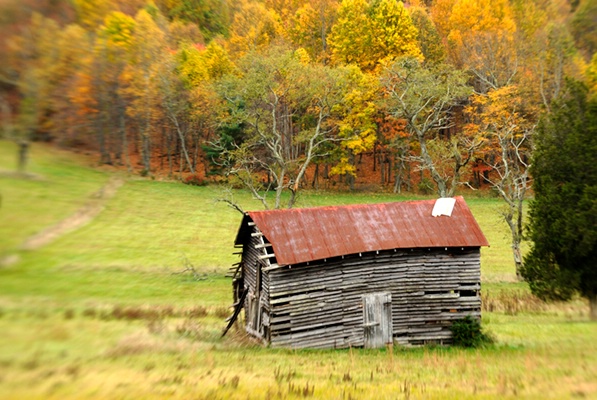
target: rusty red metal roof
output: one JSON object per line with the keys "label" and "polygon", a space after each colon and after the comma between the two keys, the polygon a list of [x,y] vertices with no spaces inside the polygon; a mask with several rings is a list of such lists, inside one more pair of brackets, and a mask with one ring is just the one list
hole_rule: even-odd
{"label": "rusty red metal roof", "polygon": [[236,240],[236,244],[243,244],[247,219],[252,220],[265,237],[272,245],[278,265],[290,265],[352,254],[391,249],[443,247],[477,247],[489,245],[480,228],[462,197],[458,196],[451,216],[431,216],[435,200],[412,201],[387,203],[260,211],[248,212],[243,221]]}

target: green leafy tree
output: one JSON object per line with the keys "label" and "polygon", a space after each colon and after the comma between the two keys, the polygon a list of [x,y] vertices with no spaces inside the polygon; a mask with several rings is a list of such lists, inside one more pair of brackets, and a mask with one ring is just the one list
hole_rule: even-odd
{"label": "green leafy tree", "polygon": [[454,107],[459,106],[473,91],[467,84],[467,78],[464,73],[446,65],[425,66],[415,58],[403,58],[396,61],[391,67],[387,68],[382,77],[382,84],[385,90],[384,105],[393,116],[406,121],[406,129],[419,146],[419,155],[411,160],[418,162],[422,169],[428,170],[437,186],[437,192],[440,197],[449,197],[453,196],[462,174],[472,157],[474,151],[480,145],[479,141],[464,134],[458,134],[447,140],[440,138],[438,134],[440,130],[452,127],[454,122],[450,115]]}
{"label": "green leafy tree", "polygon": [[578,76],[579,72],[576,67],[579,63],[574,42],[564,22],[557,23],[548,23],[542,32],[538,43],[540,50],[537,51],[536,68],[537,76],[534,78],[539,80],[538,91],[544,106],[549,110],[552,100],[558,97],[564,86],[566,76]]}
{"label": "green leafy tree", "polygon": [[230,13],[228,0],[167,0],[163,2],[167,9],[167,14],[173,19],[192,23],[199,27],[206,39],[209,40],[218,35],[227,35],[230,22]]}
{"label": "green leafy tree", "polygon": [[525,257],[522,275],[529,283],[531,290],[541,298],[567,300],[576,292],[589,300],[591,318],[597,321],[597,269],[595,263],[597,254],[597,100],[589,98],[587,88],[581,83],[570,81],[567,86],[567,92],[553,104],[552,111],[539,124],[536,137],[536,148],[531,172],[534,177],[535,200],[530,204],[529,237],[533,243],[529,254]]}
{"label": "green leafy tree", "polygon": [[266,197],[271,188],[275,193],[274,208],[281,208],[283,192],[290,192],[287,207],[292,208],[308,167],[315,158],[323,155],[326,144],[334,140],[336,106],[342,99],[346,90],[342,75],[346,73],[344,69],[335,69],[317,64],[304,63],[297,53],[282,47],[274,47],[264,54],[250,53],[239,61],[239,71],[221,79],[220,92],[222,97],[228,101],[231,113],[228,125],[239,124],[245,128],[244,142],[236,145],[232,151],[225,152],[230,173],[242,182],[267,209],[271,206]]}
{"label": "green leafy tree", "polygon": [[[18,169],[23,172],[26,168],[30,140],[38,139],[49,139],[49,126],[51,122],[49,117],[53,112],[53,105],[50,99],[55,87],[60,52],[57,45],[60,35],[60,28],[56,22],[39,14],[34,13],[31,18],[30,24],[25,27],[21,33],[8,38],[7,43],[8,51],[0,72],[0,82],[13,87],[18,91],[19,97],[18,106],[14,112],[15,120],[8,132],[19,146]],[[9,102],[4,101],[3,107],[8,115],[12,113]]]}
{"label": "green leafy tree", "polygon": [[411,9],[412,21],[418,32],[418,38],[419,46],[426,62],[429,63],[438,63],[443,62],[446,57],[446,52],[440,36],[434,23],[426,11],[423,7],[415,7]]}
{"label": "green leafy tree", "polygon": [[587,68],[586,73],[586,77],[588,86],[590,92],[593,97],[597,96],[597,53],[595,53],[592,58],[591,62]]}
{"label": "green leafy tree", "polygon": [[472,96],[469,106],[465,107],[465,116],[471,122],[464,128],[473,136],[478,136],[482,141],[482,145],[476,155],[483,159],[489,171],[485,179],[500,196],[505,203],[505,207],[501,210],[501,214],[510,229],[511,237],[511,245],[517,278],[521,280],[520,271],[522,264],[522,256],[521,245],[523,238],[524,225],[523,220],[524,212],[524,201],[531,186],[531,180],[529,174],[530,155],[532,150],[531,141],[535,126],[535,109],[524,101],[523,96],[516,86],[507,86],[496,90],[492,90],[485,94],[479,94]]}
{"label": "green leafy tree", "polygon": [[597,52],[597,0],[583,0],[578,7],[570,24],[571,31],[579,48],[585,55],[587,59]]}

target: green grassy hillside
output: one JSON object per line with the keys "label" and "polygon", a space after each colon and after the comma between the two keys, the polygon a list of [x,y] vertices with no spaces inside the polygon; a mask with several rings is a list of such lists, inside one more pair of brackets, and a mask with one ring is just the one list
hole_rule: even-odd
{"label": "green grassy hillside", "polygon": [[[235,260],[233,242],[241,215],[215,199],[225,196],[217,186],[198,187],[119,176],[124,182],[112,196],[104,196],[101,188],[113,179],[115,174],[93,168],[93,161],[44,146],[34,145],[28,179],[9,173],[15,150],[10,143],[0,142],[0,192],[3,200],[0,212],[0,311],[0,399],[160,398],[239,399],[333,398],[337,399],[454,398],[561,398],[597,396],[597,324],[587,321],[588,306],[581,300],[548,306],[531,296],[525,284],[515,282],[506,226],[499,218],[500,201],[473,193],[465,197],[492,246],[482,251],[484,326],[497,338],[497,345],[478,350],[449,348],[319,351],[295,351],[264,348],[248,339],[240,330],[233,330],[223,339],[219,338],[231,299],[230,280],[223,275]],[[39,247],[22,249],[27,238],[44,231],[90,204],[102,209],[91,221]],[[407,198],[386,194],[307,192],[301,195],[299,206],[393,201]],[[261,208],[248,194],[238,191],[232,193],[244,210]],[[183,271],[191,265],[197,274]]]}

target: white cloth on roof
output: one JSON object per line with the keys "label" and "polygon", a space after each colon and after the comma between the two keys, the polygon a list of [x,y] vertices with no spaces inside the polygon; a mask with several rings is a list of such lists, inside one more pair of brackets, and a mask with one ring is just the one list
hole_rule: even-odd
{"label": "white cloth on roof", "polygon": [[445,215],[449,217],[451,216],[456,200],[455,198],[438,198],[435,203],[432,212],[432,216],[436,217],[438,216]]}

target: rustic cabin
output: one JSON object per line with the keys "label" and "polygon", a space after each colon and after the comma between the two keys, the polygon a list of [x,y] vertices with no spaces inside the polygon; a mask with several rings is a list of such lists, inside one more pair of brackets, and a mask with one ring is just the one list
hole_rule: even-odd
{"label": "rustic cabin", "polygon": [[233,319],[244,309],[244,322],[247,332],[274,347],[305,348],[379,347],[392,343],[411,345],[430,343],[449,344],[451,340],[450,324],[468,315],[481,318],[480,282],[480,247],[489,245],[463,197],[434,200],[246,212],[243,218],[235,242],[241,258],[234,270],[233,288],[236,308]]}

